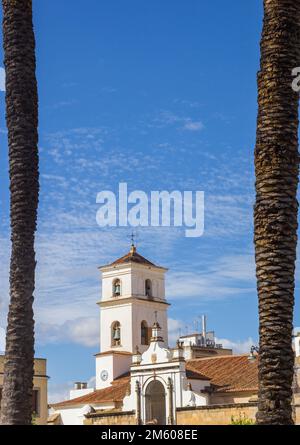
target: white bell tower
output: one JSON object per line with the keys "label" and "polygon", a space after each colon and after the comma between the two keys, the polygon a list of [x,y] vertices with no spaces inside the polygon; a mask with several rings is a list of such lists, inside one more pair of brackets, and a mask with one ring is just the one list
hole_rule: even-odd
{"label": "white bell tower", "polygon": [[110,264],[99,268],[102,274],[102,299],[98,304],[100,308],[100,352],[96,357],[96,390],[110,385],[113,380],[130,369],[133,354],[137,347],[142,353],[148,348],[150,343],[152,325],[156,321],[161,325],[165,346],[168,347],[167,309],[169,305],[165,299],[165,274],[167,269],[156,265],[137,253],[136,248],[132,242],[130,252]]}

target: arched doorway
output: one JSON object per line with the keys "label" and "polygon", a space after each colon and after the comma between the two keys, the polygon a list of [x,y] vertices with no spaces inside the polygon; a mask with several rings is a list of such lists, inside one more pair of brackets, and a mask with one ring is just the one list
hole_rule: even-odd
{"label": "arched doorway", "polygon": [[154,380],[149,383],[147,387],[145,396],[146,400],[146,422],[157,421],[157,424],[162,425],[166,425],[166,411],[165,390],[163,385],[159,380]]}

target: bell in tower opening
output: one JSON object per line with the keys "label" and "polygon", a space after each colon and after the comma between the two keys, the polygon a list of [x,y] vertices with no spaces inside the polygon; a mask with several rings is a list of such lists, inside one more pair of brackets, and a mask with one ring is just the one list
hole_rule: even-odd
{"label": "bell in tower opening", "polygon": [[112,346],[120,346],[121,342],[121,329],[120,324],[119,322],[115,322],[113,325],[112,332]]}
{"label": "bell in tower opening", "polygon": [[113,290],[113,296],[120,296],[121,294],[121,284],[119,279],[118,279],[114,281]]}

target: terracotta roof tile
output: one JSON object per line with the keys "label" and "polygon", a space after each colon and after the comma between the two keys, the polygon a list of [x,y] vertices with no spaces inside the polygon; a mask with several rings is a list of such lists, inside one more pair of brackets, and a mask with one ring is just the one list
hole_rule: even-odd
{"label": "terracotta roof tile", "polygon": [[129,387],[129,377],[122,377],[112,382],[111,386],[103,389],[92,391],[94,392],[73,399],[64,401],[50,405],[55,409],[60,408],[69,407],[77,405],[95,404],[99,403],[112,402],[121,402],[124,398]]}
{"label": "terracotta roof tile", "polygon": [[187,370],[196,371],[207,377],[210,381],[211,385],[215,386],[217,392],[223,392],[242,391],[251,390],[257,390],[258,386],[258,375],[257,360],[250,362],[247,355],[233,355],[231,356],[222,356],[207,358],[188,360],[186,366]]}
{"label": "terracotta roof tile", "polygon": [[116,260],[104,267],[112,266],[122,264],[132,263],[130,262],[141,264],[157,267],[156,265],[148,260],[138,253],[137,253],[135,249],[127,253],[127,254]]}
{"label": "terracotta roof tile", "polygon": [[211,380],[206,376],[205,376],[195,369],[192,369],[192,367],[188,367],[190,368],[186,369],[186,377],[189,379],[206,380]]}

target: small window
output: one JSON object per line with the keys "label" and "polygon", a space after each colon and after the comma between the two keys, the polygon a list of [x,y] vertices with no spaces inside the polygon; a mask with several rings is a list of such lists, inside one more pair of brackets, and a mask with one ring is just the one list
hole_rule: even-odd
{"label": "small window", "polygon": [[152,297],[152,284],[150,279],[147,279],[145,282],[145,295],[148,297]]}
{"label": "small window", "polygon": [[114,279],[113,286],[113,296],[116,297],[120,296],[121,294],[121,283],[120,279],[116,279],[115,281]]}
{"label": "small window", "polygon": [[113,323],[112,326],[111,332],[112,342],[111,341],[112,346],[120,346],[121,344],[121,327],[119,322],[117,321]]}
{"label": "small window", "polygon": [[142,321],[141,326],[141,345],[149,345],[149,329],[146,321]]}

